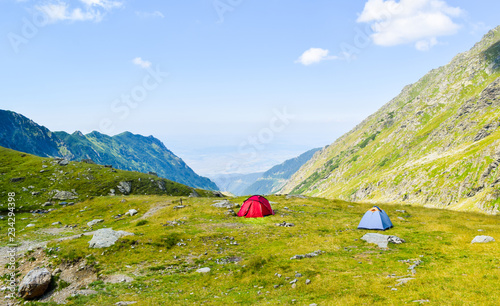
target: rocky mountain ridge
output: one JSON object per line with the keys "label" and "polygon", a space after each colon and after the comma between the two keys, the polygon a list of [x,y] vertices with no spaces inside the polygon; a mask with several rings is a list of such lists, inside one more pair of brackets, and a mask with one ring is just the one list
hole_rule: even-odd
{"label": "rocky mountain ridge", "polygon": [[64,132],[53,132],[20,114],[10,111],[0,110],[0,146],[43,157],[61,157],[71,160],[89,160],[102,165],[111,165],[116,168],[124,170],[137,171],[145,173],[155,173],[159,176],[195,188],[218,190],[217,186],[209,179],[198,175],[180,158],[166,148],[161,141],[152,136],[147,137],[126,132],[114,136],[110,136],[94,131],[85,135],[78,131],[71,134]]}
{"label": "rocky mountain ridge", "polygon": [[281,192],[367,202],[385,202],[422,204],[427,206],[498,213],[500,202],[500,172],[498,168],[500,161],[500,73],[500,26],[489,32],[470,50],[456,56],[449,64],[431,71],[414,84],[406,86],[400,94],[331,145],[324,148],[303,166],[288,182]]}

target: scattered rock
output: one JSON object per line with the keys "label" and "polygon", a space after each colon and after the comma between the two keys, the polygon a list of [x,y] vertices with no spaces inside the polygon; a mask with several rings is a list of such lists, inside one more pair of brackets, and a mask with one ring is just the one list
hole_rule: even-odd
{"label": "scattered rock", "polygon": [[37,225],[33,224],[28,224],[26,227],[27,228],[34,227]]}
{"label": "scattered rock", "polygon": [[294,284],[299,280],[295,279],[289,282],[290,284]]}
{"label": "scattered rock", "polygon": [[423,300],[415,300],[411,302],[422,304],[424,303],[428,303],[431,301],[429,300],[425,299],[427,300],[421,299]]}
{"label": "scattered rock", "polygon": [[103,248],[111,246],[120,238],[124,236],[130,235],[134,235],[135,234],[123,231],[115,231],[110,228],[103,228],[105,229],[100,229],[95,232],[92,238],[89,242],[89,247],[92,248]]}
{"label": "scattered rock", "polygon": [[55,205],[51,202],[44,202],[46,203],[42,204],[42,207],[52,206]]}
{"label": "scattered rock", "polygon": [[228,216],[237,216],[237,213],[232,209],[228,209],[224,214]]}
{"label": "scattered rock", "polygon": [[104,220],[102,219],[95,219],[87,223],[87,226],[90,227],[91,227],[99,223],[104,222]]}
{"label": "scattered rock", "polygon": [[288,223],[284,221],[285,222],[279,223],[274,224],[277,226],[286,227],[291,227],[296,226],[292,223]]}
{"label": "scattered rock", "polygon": [[299,259],[315,257],[325,252],[318,250],[304,255],[295,255],[289,259],[291,260],[295,259]]}
{"label": "scattered rock", "polygon": [[18,292],[23,299],[32,299],[41,296],[45,292],[49,285],[52,277],[51,273],[45,268],[41,268],[37,267],[26,274],[19,286]]}
{"label": "scattered rock", "polygon": [[295,284],[294,282],[291,287],[293,289],[295,289],[297,286],[296,282]]}
{"label": "scattered rock", "polygon": [[55,195],[51,198],[58,200],[66,200],[75,199],[77,198],[76,194],[73,193],[68,191],[56,191]]}
{"label": "scattered rock", "polygon": [[11,178],[10,181],[12,183],[14,183],[22,181],[26,178],[24,177],[14,177],[16,178]]}
{"label": "scattered rock", "polygon": [[380,248],[385,248],[389,247],[387,246],[389,242],[396,244],[404,243],[406,241],[396,236],[388,235],[384,235],[376,233],[368,233],[361,237],[361,239],[367,241],[365,242],[377,244]]}
{"label": "scattered rock", "polygon": [[81,161],[88,164],[97,164],[91,159],[82,159]]}
{"label": "scattered rock", "polygon": [[400,286],[404,284],[405,284],[411,280],[413,280],[416,278],[402,278],[397,280],[398,284],[397,282],[396,286]]}
{"label": "scattered rock", "polygon": [[284,198],[289,199],[294,198],[307,199],[307,196],[301,195],[286,195],[286,197]]}
{"label": "scattered rock", "polygon": [[88,289],[84,289],[86,290],[76,290],[72,292],[71,296],[79,296],[77,295],[86,296],[93,295],[98,293],[97,291]]}
{"label": "scattered rock", "polygon": [[235,206],[235,204],[231,202],[230,202],[226,199],[224,200],[218,201],[215,203],[211,205],[211,206],[219,208],[228,208],[228,209],[236,207]]}
{"label": "scattered rock", "polygon": [[174,206],[173,209],[181,209],[187,207],[184,205],[176,205],[178,206]]}
{"label": "scattered rock", "polygon": [[127,195],[130,194],[132,186],[132,182],[128,181],[121,181],[117,186],[118,190],[123,194]]}
{"label": "scattered rock", "polygon": [[211,271],[211,269],[207,267],[203,267],[205,268],[201,268],[197,270],[196,271],[196,272],[201,273],[207,273]]}
{"label": "scattered rock", "polygon": [[489,236],[479,235],[481,236],[476,236],[472,241],[471,243],[484,243],[493,242],[496,240],[493,237]]}
{"label": "scattered rock", "polygon": [[311,281],[310,279],[306,279],[306,283],[305,281],[306,285],[308,285],[312,282]]}
{"label": "scattered rock", "polygon": [[135,304],[138,302],[136,301],[121,301],[114,304],[118,306],[123,306],[128,305]]}
{"label": "scattered rock", "polygon": [[296,271],[295,277],[297,278],[302,277],[302,274],[297,272]]}
{"label": "scattered rock", "polygon": [[130,209],[129,211],[124,214],[126,215],[133,216],[139,212],[135,209]]}
{"label": "scattered rock", "polygon": [[63,224],[59,221],[55,222],[50,225],[59,225]]}
{"label": "scattered rock", "polygon": [[55,275],[62,272],[63,271],[59,268],[56,268],[53,272],[52,274]]}
{"label": "scattered rock", "polygon": [[219,191],[214,191],[212,192],[215,197],[219,197],[222,198],[225,196]]}

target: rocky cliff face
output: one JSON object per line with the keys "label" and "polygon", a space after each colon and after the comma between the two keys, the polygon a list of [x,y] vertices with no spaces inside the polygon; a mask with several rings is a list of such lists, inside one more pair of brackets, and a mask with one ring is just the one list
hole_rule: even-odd
{"label": "rocky cliff face", "polygon": [[404,88],[400,94],[349,132],[338,139],[331,145],[324,148],[300,169],[288,182],[281,192],[303,194],[357,201],[409,203],[463,210],[479,210],[495,213],[499,211],[500,197],[500,132],[498,128],[500,124],[500,26],[491,31],[469,51],[458,55],[447,65],[431,71],[417,82]]}

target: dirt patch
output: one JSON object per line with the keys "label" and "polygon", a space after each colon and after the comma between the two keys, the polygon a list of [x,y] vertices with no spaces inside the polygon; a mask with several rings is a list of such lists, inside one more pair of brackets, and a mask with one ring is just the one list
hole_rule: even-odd
{"label": "dirt patch", "polygon": [[137,219],[140,220],[146,219],[152,216],[162,209],[166,208],[169,205],[173,203],[170,201],[168,202],[164,202],[158,203],[147,211],[144,215]]}
{"label": "dirt patch", "polygon": [[126,275],[118,274],[114,274],[116,275],[111,275],[104,277],[103,281],[106,283],[110,283],[114,284],[119,283],[128,283],[133,281],[135,279],[131,277]]}

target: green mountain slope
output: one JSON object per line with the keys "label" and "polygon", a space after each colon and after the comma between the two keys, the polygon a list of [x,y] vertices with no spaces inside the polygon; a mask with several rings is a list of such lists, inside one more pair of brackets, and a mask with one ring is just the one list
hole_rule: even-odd
{"label": "green mountain slope", "polygon": [[282,190],[283,193],[293,193],[368,202],[402,202],[464,210],[481,210],[498,213],[500,200],[500,172],[497,167],[500,163],[500,43],[500,26],[490,32],[469,51],[458,55],[447,65],[431,71],[413,85],[406,86],[400,94],[362,122],[351,131],[320,151],[296,173]]}
{"label": "green mountain slope", "polygon": [[[51,208],[52,206],[43,207],[42,203],[51,202],[55,205],[61,202],[79,202],[95,196],[106,196],[114,191],[116,195],[128,194],[137,195],[161,195],[190,196],[194,189],[199,196],[214,196],[213,192],[196,189],[165,179],[143,173],[117,170],[99,165],[73,161],[66,164],[60,163],[61,159],[44,158],[0,147],[0,197],[7,200],[7,193],[15,192],[16,196],[17,208],[24,211],[32,209]],[[118,186],[122,182],[130,183],[130,191],[122,191]],[[0,211],[7,210],[7,204],[1,204]],[[59,191],[65,191],[69,193],[57,195]]]}
{"label": "green mountain slope", "polygon": [[218,190],[217,186],[209,179],[198,175],[180,158],[167,149],[161,141],[151,136],[147,137],[126,132],[120,134],[112,137],[95,131],[86,135],[79,132],[71,134],[60,132],[55,133],[66,145],[69,151],[65,156],[73,160],[91,159],[100,164],[108,164],[120,169],[136,171],[147,173],[154,172],[160,176],[189,186],[206,189],[214,190]]}
{"label": "green mountain slope", "polygon": [[0,110],[0,146],[43,157],[62,157],[72,160],[92,159],[96,163],[104,165],[112,165],[119,169],[143,172],[156,172],[159,176],[196,188],[218,190],[217,186],[209,179],[198,175],[181,159],[165,147],[161,141],[151,136],[147,137],[126,132],[112,137],[95,131],[86,135],[78,131],[72,134],[64,132],[52,132],[29,119],[15,112]]}
{"label": "green mountain slope", "polygon": [[251,185],[246,188],[242,193],[247,195],[254,194],[273,194],[279,191],[283,187],[293,174],[299,170],[301,166],[311,159],[316,152],[321,149],[317,148],[308,151],[295,158],[290,159],[280,164],[273,167],[267,171]]}

